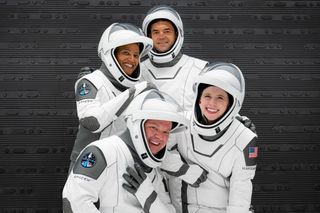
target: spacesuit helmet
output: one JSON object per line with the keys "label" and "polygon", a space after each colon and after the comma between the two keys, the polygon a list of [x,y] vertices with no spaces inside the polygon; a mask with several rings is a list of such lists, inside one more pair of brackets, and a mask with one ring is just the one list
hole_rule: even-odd
{"label": "spacesuit helmet", "polygon": [[141,75],[140,68],[140,63],[136,69],[131,76],[127,75],[123,70],[119,64],[116,58],[115,53],[116,48],[122,46],[134,43],[138,43],[140,49],[139,60],[143,57],[152,49],[153,44],[153,40],[143,35],[143,31],[139,28],[131,24],[127,23],[114,23],[107,28],[102,35],[99,42],[98,47],[98,55],[104,63],[114,78],[122,85],[128,88],[132,86],[140,80]]}
{"label": "spacesuit helmet", "polygon": [[142,29],[145,34],[146,35],[150,35],[150,28],[152,23],[157,20],[166,20],[170,21],[173,25],[175,29],[176,33],[176,40],[172,47],[167,51],[163,53],[156,52],[153,48],[148,54],[150,59],[155,62],[158,63],[166,63],[172,61],[180,52],[183,44],[184,38],[183,22],[182,21],[180,16],[177,11],[176,11],[172,8],[171,7],[162,5],[163,6],[156,6],[150,9],[143,21],[142,28]]}
{"label": "spacesuit helmet", "polygon": [[144,123],[148,120],[153,119],[151,120],[172,121],[172,127],[170,133],[174,133],[179,132],[185,130],[188,124],[187,120],[184,116],[183,111],[179,104],[175,100],[165,93],[153,89],[144,92],[135,97],[129,105],[124,114],[125,120],[130,133],[131,138],[133,142],[134,147],[142,162],[146,165],[152,168],[158,167],[161,163],[165,156],[166,152],[166,146],[156,154],[152,154],[152,153],[148,144],[144,127]]}
{"label": "spacesuit helmet", "polygon": [[[214,136],[229,126],[239,112],[242,106],[244,100],[245,92],[245,81],[241,71],[236,65],[229,63],[215,63],[207,65],[196,78],[193,87],[196,95],[196,99],[193,105],[193,127],[199,135],[206,136]],[[204,89],[204,88],[208,86],[215,86],[220,88],[227,92],[229,97],[229,105],[225,113],[212,124],[208,124],[205,122],[203,122],[203,116],[199,106],[199,100]]]}

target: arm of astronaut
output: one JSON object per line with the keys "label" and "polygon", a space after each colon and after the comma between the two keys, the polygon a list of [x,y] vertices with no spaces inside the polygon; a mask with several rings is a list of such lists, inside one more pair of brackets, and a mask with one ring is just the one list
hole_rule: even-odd
{"label": "arm of astronaut", "polygon": [[202,182],[206,181],[208,172],[196,164],[189,164],[183,161],[179,153],[175,153],[173,150],[167,152],[166,156],[161,165],[161,170],[174,177],[177,177],[186,182],[190,185],[194,187],[199,187]]}
{"label": "arm of astronaut", "polygon": [[123,184],[123,188],[136,197],[144,210],[144,212],[149,213],[175,213],[174,207],[170,203],[162,201],[163,195],[161,192],[156,192],[156,191],[150,179],[146,175],[139,164],[136,163],[134,164],[135,170],[129,166],[126,171],[128,172],[123,174],[123,178],[128,182]]}
{"label": "arm of astronaut", "polygon": [[77,85],[76,91],[77,105],[77,111],[80,124],[85,128],[94,133],[100,132],[114,121],[126,108],[135,96],[146,90],[154,88],[154,86],[146,82],[142,82],[126,90],[117,96],[113,98],[107,95],[106,94],[105,88],[97,88],[88,80],[84,78],[79,81]]}
{"label": "arm of astronaut", "polygon": [[[63,211],[66,213],[98,213],[100,212],[94,204],[99,200],[99,193],[106,180],[106,161],[100,149],[95,146],[88,146],[82,153],[77,160],[77,161],[73,170],[68,177],[62,192],[63,202]],[[90,157],[90,152],[93,155],[91,155],[95,157]]]}
{"label": "arm of astronaut", "polygon": [[235,162],[230,181],[229,203],[227,207],[227,213],[248,213],[250,208],[252,192],[253,187],[251,181],[254,177],[256,169],[256,161],[258,153],[258,148],[256,144],[256,138],[253,138],[249,144],[245,148],[242,153],[240,153]]}
{"label": "arm of astronaut", "polygon": [[194,187],[199,187],[199,185],[207,179],[207,176],[208,172],[196,164],[189,164],[181,158],[181,156],[178,151],[177,147],[177,143],[179,143],[179,140],[184,140],[184,137],[183,137],[185,133],[181,132],[183,133],[177,133],[170,136],[167,148],[168,150],[164,159],[162,162],[161,167],[160,165],[161,170],[174,177],[177,177]]}

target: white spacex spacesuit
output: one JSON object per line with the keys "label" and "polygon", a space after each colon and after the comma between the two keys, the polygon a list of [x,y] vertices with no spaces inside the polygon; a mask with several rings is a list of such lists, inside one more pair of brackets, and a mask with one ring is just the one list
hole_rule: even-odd
{"label": "white spacex spacesuit", "polygon": [[[200,184],[197,189],[182,182],[181,193],[179,191],[180,187],[177,183],[177,179],[172,179],[169,187],[172,194],[171,198],[177,203],[182,202],[182,207],[183,213],[248,213],[250,208],[252,192],[252,184],[251,180],[254,178],[256,167],[256,160],[258,153],[258,148],[256,144],[256,134],[235,118],[241,108],[244,99],[245,91],[245,84],[243,76],[239,68],[232,64],[226,63],[210,64],[195,80],[194,88],[196,93],[193,110],[189,115],[191,123],[191,127],[187,134],[180,134],[178,141],[178,149],[183,158],[189,163],[194,163],[199,165],[208,172],[206,181]],[[206,123],[199,106],[199,101],[202,91],[200,85],[209,86],[216,86],[226,91],[231,99],[231,103],[225,114],[211,125]]]}
{"label": "white spacex spacesuit", "polygon": [[[155,155],[151,151],[149,147],[144,128],[144,124],[148,119],[170,121],[172,122],[172,126],[171,133],[183,130],[186,128],[187,121],[183,115],[181,107],[171,98],[165,94],[155,90],[149,90],[140,94],[133,100],[124,113],[127,129],[121,133],[91,143],[80,154],[73,169],[69,175],[63,190],[63,207],[64,213],[127,213],[139,213],[143,212],[160,213],[175,212],[164,184],[162,175],[159,167],[166,154],[166,146]],[[127,191],[123,185],[126,181],[123,174],[127,172],[127,167],[133,167],[136,164],[140,165],[147,176],[134,194]],[[99,201],[99,208],[93,204]]]}
{"label": "white spacex spacesuit", "polygon": [[160,53],[153,49],[148,53],[149,58],[141,63],[142,79],[155,84],[159,90],[171,95],[183,108],[185,110],[191,110],[192,106],[192,101],[194,98],[194,94],[192,87],[194,78],[198,75],[208,62],[180,53],[184,39],[184,32],[182,20],[177,12],[169,6],[156,6],[149,11],[144,20],[142,26],[144,33],[150,37],[150,28],[152,23],[156,20],[167,20],[171,22],[175,29],[177,37],[175,42],[171,48],[166,52]]}
{"label": "white spacex spacesuit", "polygon": [[139,83],[141,74],[139,65],[132,76],[127,75],[120,66],[115,56],[115,50],[117,47],[133,43],[140,43],[140,58],[144,56],[152,47],[152,39],[145,37],[141,29],[130,24],[120,23],[114,23],[105,30],[100,40],[98,47],[98,54],[103,62],[101,68],[89,74],[83,76],[75,82],[76,99],[77,113],[79,120],[79,128],[73,149],[70,158],[71,162],[69,170],[71,169],[74,162],[82,149],[91,142],[103,137],[108,136],[123,129],[125,125],[123,119],[117,119],[134,96],[151,86],[145,82]]}

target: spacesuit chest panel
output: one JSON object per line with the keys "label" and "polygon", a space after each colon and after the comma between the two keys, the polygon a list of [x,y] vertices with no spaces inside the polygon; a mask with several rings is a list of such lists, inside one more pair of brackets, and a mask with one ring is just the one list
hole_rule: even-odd
{"label": "spacesuit chest panel", "polygon": [[153,83],[157,86],[159,90],[171,95],[185,110],[191,110],[194,93],[192,88],[194,77],[198,75],[205,66],[207,62],[188,56],[184,54],[180,59],[174,66],[168,67],[156,67],[149,61],[151,60],[146,60],[141,66],[143,70],[142,78]]}
{"label": "spacesuit chest panel", "polygon": [[[188,56],[184,55],[183,55],[179,61],[179,62],[174,65],[175,66],[167,67],[157,67],[153,65],[150,61],[151,60],[146,60],[144,63],[144,69],[146,69],[144,74],[146,74],[153,80],[157,81],[161,81],[165,80],[165,81],[177,79],[175,78],[179,75],[180,75],[182,67],[187,68]],[[187,73],[184,69],[183,73]],[[189,65],[189,69],[191,68]]]}
{"label": "spacesuit chest panel", "polygon": [[173,98],[180,98],[176,101],[182,101],[183,92],[187,78],[192,67],[193,62],[188,60],[188,56],[183,55],[177,64],[171,67],[155,67],[148,59],[145,63],[145,73],[146,79],[151,81],[157,86],[159,90],[163,91],[171,95],[176,96]]}
{"label": "spacesuit chest panel", "polygon": [[242,124],[235,120],[230,126],[228,130],[224,134],[224,135],[217,140],[212,142],[206,141],[193,132],[193,138],[189,137],[186,151],[187,157],[190,161],[199,165],[208,171],[207,181],[201,184],[199,188],[188,187],[187,190],[188,196],[189,210],[191,210],[194,206],[197,210],[197,206],[204,206],[210,208],[221,208],[225,212],[224,208],[227,206],[229,194],[230,180],[235,162],[238,157],[243,154],[241,149],[237,145],[237,139],[242,133],[245,128]]}
{"label": "spacesuit chest panel", "polygon": [[189,152],[188,154],[188,158],[197,163],[198,163],[210,172],[211,171],[218,173],[224,177],[224,178],[228,178],[231,174],[232,167],[234,160],[237,155],[241,153],[235,144],[236,138],[239,133],[241,125],[237,122],[233,122],[230,126],[228,130],[218,139],[214,141],[208,141],[204,140],[197,134],[193,130],[189,141],[188,142],[188,148]]}

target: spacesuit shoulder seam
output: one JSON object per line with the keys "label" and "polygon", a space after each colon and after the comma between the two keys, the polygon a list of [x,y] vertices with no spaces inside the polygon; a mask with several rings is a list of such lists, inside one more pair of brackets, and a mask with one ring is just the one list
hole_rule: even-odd
{"label": "spacesuit shoulder seam", "polygon": [[117,159],[116,149],[115,144],[121,142],[117,136],[114,135],[107,138],[97,141],[99,143],[99,147],[103,150],[105,157],[108,163],[107,167],[109,167],[115,163],[116,163]]}
{"label": "spacesuit shoulder seam", "polygon": [[192,61],[193,59],[193,63],[195,67],[201,70],[208,64],[208,62],[201,59],[190,56],[188,56]]}
{"label": "spacesuit shoulder seam", "polygon": [[239,150],[243,151],[248,144],[252,141],[252,139],[256,137],[256,134],[252,132],[249,128],[245,127],[243,124],[239,122],[238,132],[239,130],[239,132],[235,139],[236,146],[237,146]]}

